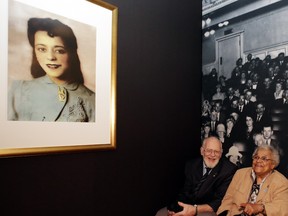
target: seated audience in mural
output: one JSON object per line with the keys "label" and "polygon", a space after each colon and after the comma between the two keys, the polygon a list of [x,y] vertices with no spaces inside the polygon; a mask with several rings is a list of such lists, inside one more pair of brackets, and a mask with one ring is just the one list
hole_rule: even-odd
{"label": "seated audience in mural", "polygon": [[[212,113],[217,103],[217,115],[215,110],[213,115],[210,115],[210,122],[217,123],[213,130],[211,124],[211,134],[216,135],[217,124],[222,123],[225,127],[225,143],[230,139],[229,145],[243,148],[238,150],[242,155],[243,166],[249,166],[251,161],[251,155],[255,147],[264,141],[264,131],[263,126],[269,124],[273,132],[270,139],[274,140],[272,144],[277,142],[282,157],[281,161],[283,162],[288,153],[288,145],[284,145],[288,137],[288,57],[282,53],[274,58],[268,55],[263,58],[253,57],[253,53],[250,53],[246,61],[241,63],[241,59],[236,59],[236,64],[231,74],[231,77],[226,78],[225,83],[226,89],[221,92],[227,96],[222,102],[212,100],[212,94],[209,99],[204,97],[204,100],[208,100],[212,106],[211,113]],[[210,85],[203,86],[203,90],[208,89],[215,89],[217,85],[221,85],[219,80],[215,83],[216,77],[221,77],[221,73],[218,73],[216,69],[213,69],[214,78]],[[288,177],[288,167],[281,164],[276,168]],[[234,124],[230,121],[229,125],[233,125],[233,129],[229,129],[226,121],[233,116],[235,121]],[[258,134],[262,134],[262,138],[255,141],[254,137],[261,138]],[[229,137],[234,134],[232,141]],[[248,159],[248,163],[244,162]],[[224,113],[221,115],[218,113]],[[249,153],[247,154],[247,148]]]}

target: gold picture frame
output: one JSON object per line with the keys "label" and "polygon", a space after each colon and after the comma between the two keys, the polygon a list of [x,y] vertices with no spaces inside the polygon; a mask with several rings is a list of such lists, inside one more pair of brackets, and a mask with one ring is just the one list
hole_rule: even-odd
{"label": "gold picture frame", "polygon": [[[28,156],[46,154],[75,152],[97,150],[112,150],[116,148],[116,81],[117,59],[117,41],[118,7],[99,0],[74,0],[69,2],[62,0],[55,1],[35,0],[3,0],[0,4],[0,51],[1,55],[0,64],[0,128],[1,132],[0,143],[0,157]],[[95,119],[91,122],[57,122],[53,121],[49,122],[33,121],[17,121],[8,119],[8,92],[11,86],[12,80],[27,80],[31,79],[30,68],[32,53],[32,49],[27,38],[27,22],[31,17],[56,19],[65,24],[71,27],[76,37],[78,45],[78,52],[84,79],[84,85],[91,90],[95,92]]]}

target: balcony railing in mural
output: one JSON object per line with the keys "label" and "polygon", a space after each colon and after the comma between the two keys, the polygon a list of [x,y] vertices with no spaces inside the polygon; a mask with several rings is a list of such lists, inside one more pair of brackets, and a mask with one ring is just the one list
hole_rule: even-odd
{"label": "balcony railing in mural", "polygon": [[225,6],[235,2],[239,0],[202,0],[202,15],[204,15],[221,8]]}

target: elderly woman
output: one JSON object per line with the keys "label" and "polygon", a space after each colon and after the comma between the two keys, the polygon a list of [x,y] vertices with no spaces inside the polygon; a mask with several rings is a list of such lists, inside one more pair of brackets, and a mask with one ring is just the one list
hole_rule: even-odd
{"label": "elderly woman", "polygon": [[279,172],[275,170],[280,161],[278,151],[271,146],[265,145],[256,147],[252,157],[253,158],[252,167],[243,168],[238,170],[235,174],[228,188],[220,206],[217,212],[217,215],[225,215],[229,216],[240,215],[257,215],[262,216],[266,215],[273,216],[286,216],[288,213],[288,180]]}

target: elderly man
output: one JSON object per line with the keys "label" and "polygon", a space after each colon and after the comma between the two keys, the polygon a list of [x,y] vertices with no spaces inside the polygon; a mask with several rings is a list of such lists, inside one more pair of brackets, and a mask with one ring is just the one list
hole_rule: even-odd
{"label": "elderly man", "polygon": [[216,215],[216,212],[221,203],[221,201],[232,178],[237,169],[237,166],[224,157],[222,159],[222,145],[218,138],[214,137],[209,137],[203,140],[200,150],[202,157],[192,160],[187,162],[185,171],[186,177],[185,183],[183,189],[179,194],[174,204],[168,206],[168,210],[165,208],[159,210],[156,216],[188,216],[192,215],[205,216],[203,215],[212,216]]}

